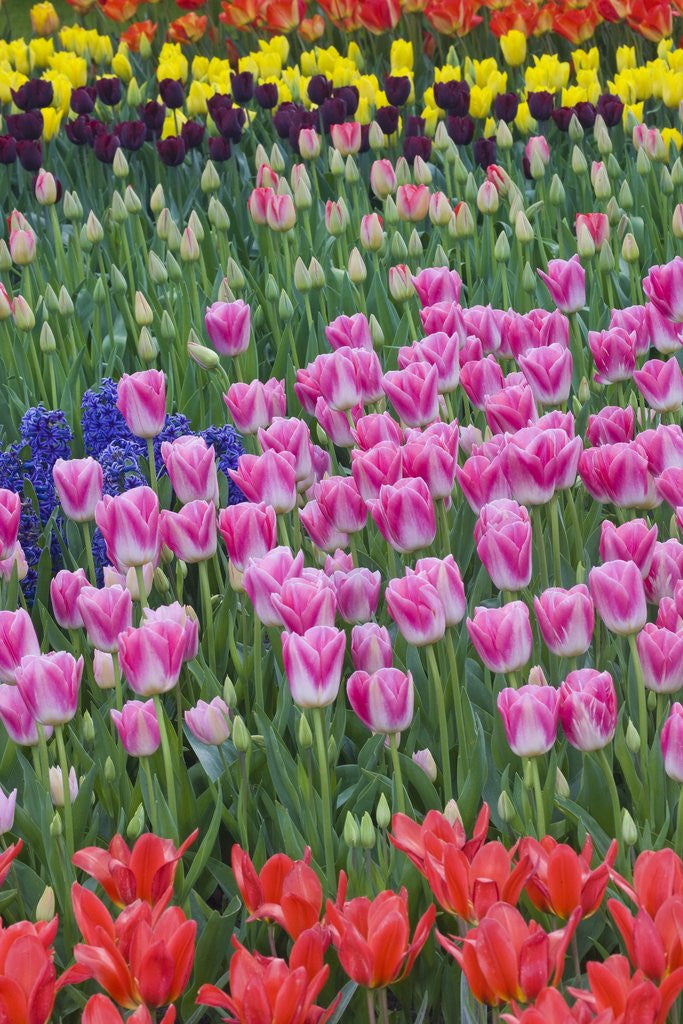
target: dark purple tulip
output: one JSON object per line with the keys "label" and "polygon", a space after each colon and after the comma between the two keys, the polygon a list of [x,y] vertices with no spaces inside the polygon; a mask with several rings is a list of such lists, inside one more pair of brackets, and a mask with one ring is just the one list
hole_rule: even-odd
{"label": "dark purple tulip", "polygon": [[80,115],[76,118],[66,122],[65,129],[67,137],[71,142],[77,145],[91,145],[94,137],[93,125],[93,121],[85,115]]}
{"label": "dark purple tulip", "polygon": [[319,106],[332,95],[332,82],[327,79],[325,75],[321,74],[317,74],[312,76],[308,84],[307,90],[308,96],[311,102]]}
{"label": "dark purple tulip", "polygon": [[495,117],[508,123],[512,122],[515,118],[519,107],[519,100],[515,93],[501,93],[495,97],[493,106]]}
{"label": "dark purple tulip", "polygon": [[233,98],[238,103],[248,103],[254,97],[254,79],[253,75],[249,70],[244,72],[233,74],[231,80]]}
{"label": "dark purple tulip", "polygon": [[185,92],[181,82],[171,78],[164,78],[159,84],[159,92],[162,100],[169,109],[179,109],[183,105],[185,97]]}
{"label": "dark purple tulip", "polygon": [[277,85],[273,83],[265,83],[255,87],[255,97],[258,104],[264,109],[272,109],[277,105],[278,99],[278,92]]}
{"label": "dark purple tulip", "polygon": [[425,119],[417,115],[411,115],[405,119],[404,135],[408,137],[411,136],[421,136],[425,134]]}
{"label": "dark purple tulip", "polygon": [[181,131],[181,136],[185,143],[187,149],[199,148],[202,144],[205,132],[205,125],[199,122],[189,120],[183,124]]}
{"label": "dark purple tulip", "polygon": [[563,106],[553,110],[551,113],[552,118],[559,130],[564,132],[568,131],[569,125],[574,112],[573,108]]}
{"label": "dark purple tulip", "polygon": [[575,104],[574,111],[582,127],[586,129],[593,127],[597,113],[596,108],[592,103],[584,101]]}
{"label": "dark purple tulip", "polygon": [[116,106],[120,101],[123,93],[121,80],[115,76],[109,76],[98,79],[95,84],[98,99],[104,104],[108,106]]}
{"label": "dark purple tulip", "polygon": [[186,146],[181,136],[170,136],[165,139],[157,141],[157,150],[163,163],[169,166],[177,166],[183,163],[186,152]]}
{"label": "dark purple tulip", "polygon": [[597,104],[597,111],[603,118],[607,127],[615,127],[621,123],[623,113],[624,105],[618,96],[610,94],[604,94],[599,97]]}
{"label": "dark purple tulip", "polygon": [[399,107],[405,105],[410,95],[411,89],[411,80],[406,76],[399,76],[385,75],[385,92],[388,102],[392,105]]}
{"label": "dark purple tulip", "polygon": [[17,150],[16,141],[11,135],[0,135],[0,164],[10,164],[15,162],[17,155]]}
{"label": "dark purple tulip", "polygon": [[342,86],[334,89],[332,95],[333,99],[340,99],[344,102],[346,109],[346,116],[352,118],[355,114],[358,108],[359,102],[359,93],[356,86],[350,85],[348,86]]}
{"label": "dark purple tulip", "polygon": [[528,93],[528,101],[530,114],[536,121],[543,122],[549,120],[551,116],[554,106],[554,98],[552,93],[545,91],[538,91]]}
{"label": "dark purple tulip", "polygon": [[290,126],[294,123],[298,124],[298,119],[300,111],[299,105],[290,101],[281,103],[273,117],[273,123],[277,133],[281,139],[288,139],[290,131]]}
{"label": "dark purple tulip", "polygon": [[147,128],[142,120],[135,121],[125,121],[120,123],[115,130],[119,138],[122,147],[129,151],[136,151],[140,149],[146,139]]}
{"label": "dark purple tulip", "polygon": [[470,102],[470,91],[468,83],[463,81],[449,81],[434,84],[434,97],[438,107],[455,116],[462,117],[468,113]]}
{"label": "dark purple tulip", "polygon": [[347,113],[346,105],[342,99],[338,97],[325,100],[319,108],[321,123],[323,131],[329,132],[331,125],[344,123]]}
{"label": "dark purple tulip", "polygon": [[530,162],[527,156],[523,154],[522,161],[522,166],[523,172],[525,179],[530,181],[533,180],[531,173]]}
{"label": "dark purple tulip", "polygon": [[152,140],[161,132],[165,117],[166,109],[164,105],[152,100],[141,106],[138,111],[147,131],[147,139]]}
{"label": "dark purple tulip", "polygon": [[41,168],[42,164],[42,146],[40,141],[23,139],[16,143],[16,151],[21,165],[26,171],[35,172]]}
{"label": "dark purple tulip", "polygon": [[470,143],[473,137],[475,125],[473,120],[469,115],[461,116],[457,116],[448,114],[446,123],[448,134],[457,145],[465,145]]}
{"label": "dark purple tulip", "polygon": [[473,149],[474,160],[477,165],[485,169],[491,164],[496,163],[497,153],[497,149],[495,137],[488,138],[479,138],[474,142]]}
{"label": "dark purple tulip", "polygon": [[221,94],[217,93],[208,99],[207,104],[208,111],[211,117],[215,120],[216,116],[216,112],[220,109],[230,108],[233,106],[232,97],[228,94]]}
{"label": "dark purple tulip", "polygon": [[20,110],[25,111],[44,108],[52,104],[54,93],[52,82],[41,79],[30,79],[16,90],[11,89],[12,98],[15,104]]}
{"label": "dark purple tulip", "polygon": [[112,132],[102,131],[96,134],[93,140],[93,151],[97,159],[103,163],[112,164],[116,151],[120,145],[120,141],[117,135]]}
{"label": "dark purple tulip", "polygon": [[404,137],[403,144],[403,154],[408,162],[412,163],[418,155],[425,161],[430,160],[432,145],[431,139],[425,136],[412,135]]}
{"label": "dark purple tulip", "polygon": [[213,118],[220,135],[224,138],[233,143],[239,143],[241,139],[243,129],[246,119],[245,111],[240,107],[223,107],[217,109]]}
{"label": "dark purple tulip", "polygon": [[400,116],[400,112],[398,108],[393,106],[384,106],[377,109],[375,115],[375,119],[385,135],[393,135],[397,130]]}
{"label": "dark purple tulip", "polygon": [[362,124],[361,127],[361,144],[359,152],[362,153],[368,152],[370,148],[369,140],[370,130],[370,124]]}
{"label": "dark purple tulip", "polygon": [[36,140],[40,138],[42,134],[44,121],[42,113],[37,110],[33,110],[13,115],[7,115],[6,119],[6,126],[9,133],[17,140]]}
{"label": "dark purple tulip", "polygon": [[208,149],[209,157],[215,162],[223,162],[229,159],[231,155],[231,145],[229,141],[219,136],[215,137],[210,137],[208,141]]}
{"label": "dark purple tulip", "polygon": [[92,86],[85,86],[73,90],[70,99],[70,105],[72,110],[78,115],[83,115],[90,114],[94,108],[97,95],[96,87]]}

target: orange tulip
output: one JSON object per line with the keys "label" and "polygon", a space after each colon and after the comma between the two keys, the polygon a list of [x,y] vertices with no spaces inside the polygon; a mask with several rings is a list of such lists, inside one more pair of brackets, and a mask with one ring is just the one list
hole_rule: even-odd
{"label": "orange tulip", "polygon": [[534,1004],[522,1011],[518,1009],[516,1013],[502,1014],[501,1019],[507,1024],[575,1024],[586,1024],[594,1018],[585,1005],[577,1002],[571,1010],[564,998],[556,989],[546,988],[541,991]]}
{"label": "orange tulip", "polygon": [[672,32],[672,8],[670,3],[665,0],[655,3],[650,2],[650,0],[632,0],[627,20],[630,27],[641,34],[647,39],[654,42],[658,42],[662,39],[671,37]]}
{"label": "orange tulip", "polygon": [[436,910],[433,903],[418,922],[411,943],[408,910],[408,895],[405,887],[397,894],[391,891],[383,891],[373,900],[363,896],[345,902],[347,876],[341,872],[336,903],[327,902],[325,923],[329,926],[341,966],[352,981],[366,988],[381,988],[406,978],[428,937],[435,919]]}
{"label": "orange tulip", "polygon": [[151,833],[143,834],[136,842],[131,851],[120,834],[115,835],[106,850],[95,847],[82,848],[73,855],[72,863],[98,881],[115,905],[122,907],[141,899],[153,907],[159,901],[168,901],[167,892],[172,888],[178,863],[185,852],[198,836],[197,828],[177,850],[171,840],[161,838]]}
{"label": "orange tulip", "polygon": [[332,23],[337,27],[347,31],[354,31],[361,27],[360,14],[360,4],[359,0],[320,0],[320,6]]}
{"label": "orange tulip", "polygon": [[672,896],[662,904],[653,918],[646,910],[640,909],[634,917],[622,903],[615,899],[608,900],[608,907],[623,940],[632,964],[654,982],[660,982],[671,973],[683,968],[683,896]]}
{"label": "orange tulip", "polygon": [[133,23],[128,29],[121,34],[121,41],[125,42],[131,52],[139,52],[140,44],[143,35],[151,43],[156,33],[158,24],[148,19],[147,20]]}
{"label": "orange tulip", "polygon": [[222,11],[219,15],[219,20],[230,27],[240,30],[245,30],[255,26],[259,20],[260,10],[260,5],[257,0],[221,0]]}
{"label": "orange tulip", "polygon": [[139,4],[139,0],[99,0],[100,8],[105,15],[112,20],[120,23],[131,18],[136,14]]}
{"label": "orange tulip", "polygon": [[670,1009],[683,987],[683,967],[669,975],[658,988],[639,971],[632,975],[630,966],[626,957],[615,955],[602,962],[588,962],[587,969],[590,992],[570,990],[577,998],[586,1004],[596,1014],[604,1013],[604,1019],[615,1024],[665,1024]]}
{"label": "orange tulip", "polygon": [[442,859],[438,859],[427,850],[425,857],[425,876],[434,897],[442,908],[470,923],[475,923],[483,918],[493,904],[500,902],[515,905],[523,889],[533,873],[533,859],[527,855],[522,856],[517,864],[513,866],[513,853],[509,851],[499,842],[491,842],[483,845],[470,861],[464,852],[452,846],[444,846],[441,850]]}
{"label": "orange tulip", "polygon": [[49,922],[34,924],[28,921],[21,921],[4,929],[0,923],[0,1020],[13,1024],[45,1024],[51,1017],[56,991],[66,983],[63,976],[57,981],[52,946],[59,920],[55,917]]}
{"label": "orange tulip", "polygon": [[[102,994],[96,994],[90,998],[84,1008],[80,1024],[124,1024],[122,1016],[112,1001]],[[156,1024],[146,1006],[141,1006],[127,1018],[127,1024]],[[174,1024],[176,1015],[175,1007],[170,1006],[162,1017],[160,1024]]]}
{"label": "orange tulip", "polygon": [[438,31],[447,35],[453,35],[464,36],[482,22],[482,17],[476,14],[479,4],[470,0],[429,0],[425,8],[425,16]]}
{"label": "orange tulip", "polygon": [[325,22],[323,18],[319,13],[312,16],[314,17],[303,18],[300,23],[298,28],[299,34],[306,42],[311,43],[315,42],[324,34],[325,28]]}
{"label": "orange tulip", "polygon": [[552,24],[553,30],[561,35],[574,45],[579,45],[592,36],[601,19],[599,12],[593,7],[587,7],[580,9],[565,9],[557,8]]}
{"label": "orange tulip", "polygon": [[498,37],[505,35],[512,30],[520,31],[528,37],[534,32],[539,18],[539,11],[537,6],[532,2],[525,0],[513,0],[513,2],[504,8],[494,11],[489,22],[492,33]]}
{"label": "orange tulip", "polygon": [[404,814],[394,814],[392,821],[392,833],[388,835],[392,844],[404,853],[421,873],[425,875],[425,858],[428,851],[436,860],[443,861],[443,848],[450,847],[464,852],[468,860],[472,859],[485,840],[489,822],[490,814],[488,804],[483,804],[473,830],[472,838],[468,840],[462,823],[458,820],[453,824],[440,812],[435,810],[428,811],[421,825]]}
{"label": "orange tulip", "polygon": [[363,27],[372,33],[378,35],[395,28],[398,23],[401,13],[399,0],[360,0],[359,19]]}
{"label": "orange tulip", "polygon": [[645,851],[639,855],[634,866],[633,879],[633,886],[629,885],[620,875],[613,873],[614,881],[631,899],[637,906],[646,910],[650,917],[654,917],[661,905],[670,897],[676,895],[683,896],[683,861],[671,848],[657,851]]}
{"label": "orange tulip", "polygon": [[266,28],[271,32],[282,33],[289,33],[298,27],[305,12],[305,0],[268,0],[264,10]]}
{"label": "orange tulip", "polygon": [[303,860],[295,861],[283,854],[276,854],[269,859],[258,874],[248,854],[236,844],[232,847],[231,858],[233,873],[244,903],[251,915],[250,920],[264,920],[276,922],[294,939],[319,921],[323,898],[322,887],[317,875],[310,866],[310,849],[306,848]]}
{"label": "orange tulip", "polygon": [[445,936],[437,932],[437,940],[458,962],[466,977],[474,996],[481,1002],[494,1006],[509,1002],[525,1003],[536,998],[544,987],[557,987],[562,977],[566,951],[580,919],[581,911],[576,909],[563,929],[547,934],[535,920],[527,923],[517,910],[505,903],[497,903],[490,908],[485,918],[462,938]]}
{"label": "orange tulip", "polygon": [[198,15],[194,12],[191,12],[170,23],[168,27],[167,36],[170,41],[180,44],[185,44],[198,42],[203,36],[206,30],[208,22],[208,15]]}
{"label": "orange tulip", "polygon": [[534,906],[541,911],[550,912],[566,921],[578,906],[584,919],[595,913],[603,899],[617,853],[617,841],[612,841],[604,861],[594,870],[590,870],[593,848],[591,839],[588,835],[581,853],[577,854],[570,846],[557,843],[551,836],[545,836],[540,842],[530,837],[523,838],[519,844],[519,855],[527,854],[534,865],[534,871],[526,886],[526,891]]}

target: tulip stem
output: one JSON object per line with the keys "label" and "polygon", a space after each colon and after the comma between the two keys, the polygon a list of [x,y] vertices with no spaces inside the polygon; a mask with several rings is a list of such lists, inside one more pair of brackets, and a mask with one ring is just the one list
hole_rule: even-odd
{"label": "tulip stem", "polygon": [[454,706],[455,708],[458,748],[458,760],[465,749],[465,729],[462,698],[456,654],[451,629],[446,629],[446,646],[450,672]]}
{"label": "tulip stem", "polygon": [[149,468],[150,483],[151,487],[155,494],[158,494],[158,486],[157,481],[154,448],[153,438],[147,438],[147,444]]}
{"label": "tulip stem", "polygon": [[258,615],[253,614],[253,649],[254,669],[255,691],[255,705],[262,709],[264,708],[263,675],[262,652],[262,625]]}
{"label": "tulip stem", "polygon": [[386,987],[382,987],[379,991],[379,995],[380,1011],[382,1024],[389,1024],[389,1012],[387,992]]}
{"label": "tulip stem", "polygon": [[152,831],[158,835],[158,830],[155,799],[150,757],[144,755],[141,760],[146,780],[149,797],[149,815]]}
{"label": "tulip stem", "polygon": [[139,565],[135,566],[135,570],[138,586],[140,607],[143,609],[147,606],[147,592],[144,577],[143,566]]}
{"label": "tulip stem", "polygon": [[374,989],[367,989],[366,992],[367,1002],[368,1020],[369,1024],[376,1024],[376,1017],[374,1003]]}
{"label": "tulip stem", "polygon": [[611,800],[614,822],[614,833],[619,845],[619,855],[620,859],[624,855],[623,846],[621,811],[618,793],[612,769],[610,767],[604,749],[600,748],[596,752],[597,757],[603,772]]}
{"label": "tulip stem", "polygon": [[205,559],[198,564],[203,613],[207,634],[208,654],[209,664],[211,672],[216,676],[216,656],[213,614],[211,602],[211,594],[208,570],[208,563]]}
{"label": "tulip stem", "polygon": [[81,524],[88,566],[88,570],[92,584],[96,587],[97,585],[96,572],[94,561],[90,531],[88,523],[86,522]]}
{"label": "tulip stem", "polygon": [[169,743],[166,728],[163,705],[159,694],[154,694],[153,698],[159,726],[166,781],[169,808],[176,830],[179,828],[176,797],[174,776]]}
{"label": "tulip stem", "polygon": [[538,757],[531,757],[529,760],[531,770],[537,813],[537,829],[539,839],[542,839],[546,834],[545,816],[543,796],[538,765]]}
{"label": "tulip stem", "polygon": [[427,645],[426,654],[436,702],[439,728],[441,755],[441,761],[444,791],[444,801],[448,802],[452,797],[452,783],[450,766],[448,729],[443,689],[438,664],[433,645]]}
{"label": "tulip stem", "polygon": [[74,840],[71,798],[69,783],[69,771],[63,735],[63,725],[55,725],[55,733],[62,778],[64,806],[65,832],[69,863],[74,854]]}
{"label": "tulip stem", "polygon": [[313,708],[315,736],[320,776],[320,785],[323,819],[323,834],[326,876],[329,893],[334,892],[334,883],[335,869],[332,836],[332,823],[331,802],[327,748],[325,733],[325,709],[321,707]]}
{"label": "tulip stem", "polygon": [[397,734],[393,733],[389,735],[390,749],[393,767],[397,806],[399,813],[405,814],[405,797],[397,743]]}
{"label": "tulip stem", "polygon": [[545,542],[542,525],[540,506],[537,505],[533,507],[533,531],[535,535],[536,545],[539,556],[542,589],[548,589],[549,585],[548,569],[545,546]]}
{"label": "tulip stem", "polygon": [[643,785],[643,807],[649,807],[649,793],[648,760],[649,753],[648,738],[648,718],[646,696],[640,659],[637,648],[635,634],[630,634],[628,638],[629,648],[635,671],[638,694],[639,720],[641,777]]}
{"label": "tulip stem", "polygon": [[47,743],[44,728],[41,723],[36,722],[36,727],[39,739],[39,757],[41,770],[42,782],[45,788],[49,793],[49,765],[47,749]]}
{"label": "tulip stem", "polygon": [[123,702],[122,697],[122,687],[120,667],[118,656],[118,652],[114,651],[112,654],[112,662],[115,687],[115,694],[116,710],[121,711]]}
{"label": "tulip stem", "polygon": [[557,493],[555,493],[550,502],[550,508],[549,512],[550,516],[553,553],[554,567],[554,586],[558,587],[562,586],[559,522],[558,504]]}

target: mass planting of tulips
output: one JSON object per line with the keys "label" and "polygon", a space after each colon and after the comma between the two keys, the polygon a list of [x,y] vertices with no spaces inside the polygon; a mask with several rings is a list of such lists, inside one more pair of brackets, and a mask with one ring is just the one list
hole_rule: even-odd
{"label": "mass planting of tulips", "polygon": [[602,0],[585,4],[414,0],[69,1],[73,24],[62,24],[50,2],[31,8],[33,37],[0,39],[0,333],[0,1021],[10,1024],[198,1024],[221,1019],[246,1024],[439,1024],[680,1024],[683,999],[683,111],[680,3]]}

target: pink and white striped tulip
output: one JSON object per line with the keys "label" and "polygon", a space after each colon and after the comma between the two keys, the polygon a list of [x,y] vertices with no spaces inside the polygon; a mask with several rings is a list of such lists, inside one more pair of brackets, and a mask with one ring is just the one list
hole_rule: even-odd
{"label": "pink and white striped tulip", "polygon": [[251,329],[251,313],[249,305],[240,299],[230,302],[217,301],[207,308],[205,314],[205,324],[208,336],[215,350],[221,355],[232,357],[239,355],[247,350],[249,346]]}
{"label": "pink and white striped tulip", "polygon": [[683,577],[683,545],[677,539],[672,537],[666,541],[656,543],[650,570],[644,582],[645,594],[648,601],[653,604],[659,604],[663,597],[673,597],[678,583]]}
{"label": "pink and white striped tulip", "polygon": [[538,274],[547,286],[551,299],[562,313],[569,314],[574,313],[583,308],[586,303],[585,271],[582,266],[578,255],[574,255],[570,260],[557,259],[549,261],[547,273],[539,269]]}
{"label": "pink and white striped tulip", "polygon": [[531,551],[532,543],[532,529],[528,511],[514,500],[501,499],[484,505],[475,524],[474,533],[478,556],[498,590],[518,591],[527,587],[531,579],[532,565]]}
{"label": "pink and white striped tulip", "polygon": [[683,783],[683,704],[676,702],[672,704],[669,716],[662,728],[661,737],[661,746],[665,771],[668,777],[679,783]]}
{"label": "pink and white striped tulip", "polygon": [[143,623],[174,622],[182,627],[185,639],[185,646],[182,659],[187,662],[197,656],[199,645],[199,623],[195,612],[189,605],[183,606],[177,601],[170,604],[162,605],[155,609],[147,607],[143,610]]}
{"label": "pink and white striped tulip", "polygon": [[199,700],[196,706],[185,711],[184,716],[185,721],[191,733],[203,744],[219,746],[229,738],[230,732],[230,714],[228,706],[221,697],[216,696],[209,702]]}
{"label": "pink and white striped tulip", "polygon": [[295,475],[297,486],[301,488],[310,481],[313,474],[311,451],[311,438],[309,426],[304,420],[294,417],[289,418],[275,417],[267,428],[258,430],[258,439],[262,452],[273,451],[280,453],[287,452],[294,457]]}
{"label": "pink and white striped tulip", "polygon": [[244,572],[251,559],[259,559],[277,546],[277,522],[275,510],[265,503],[242,502],[220,510],[218,527],[225,544],[229,560],[239,571]]}
{"label": "pink and white striped tulip", "polygon": [[421,427],[433,422],[438,416],[438,372],[436,366],[425,363],[412,363],[404,369],[389,372],[383,376],[383,389],[403,424],[413,427]]}
{"label": "pink and white striped tulip", "polygon": [[398,365],[400,369],[404,369],[412,363],[423,362],[431,366],[435,366],[437,371],[437,389],[439,394],[446,394],[455,390],[459,382],[460,372],[459,349],[459,338],[454,334],[448,334],[444,332],[435,332],[422,339],[400,349],[398,355]]}
{"label": "pink and white striped tulip", "polygon": [[0,560],[10,559],[14,553],[17,542],[21,510],[21,500],[19,494],[4,488],[0,488]]}
{"label": "pink and white striped tulip", "polygon": [[657,359],[649,360],[633,373],[634,382],[652,410],[660,413],[671,412],[679,409],[683,403],[683,373],[676,358],[671,358],[667,360]]}
{"label": "pink and white striped tulip", "polygon": [[666,264],[651,267],[648,274],[643,281],[643,290],[646,296],[661,313],[670,320],[678,323],[683,322],[683,260],[679,255]]}
{"label": "pink and white striped tulip", "polygon": [[348,316],[343,314],[337,317],[325,327],[325,336],[331,348],[335,350],[346,347],[357,349],[373,350],[373,343],[369,323],[366,316],[360,312]]}
{"label": "pink and white striped tulip", "polygon": [[259,429],[266,428],[276,416],[284,416],[286,412],[286,398],[283,381],[271,379],[264,383],[258,380],[254,380],[248,383],[234,382],[223,397],[236,428],[241,432],[247,434],[255,434]]}
{"label": "pink and white striped tulip", "polygon": [[249,501],[265,503],[272,506],[278,514],[291,511],[295,506],[297,497],[295,463],[295,457],[288,452],[265,451],[262,455],[245,454],[239,457],[237,470],[229,469],[230,477],[241,489]]}
{"label": "pink and white striped tulip", "polygon": [[0,682],[14,684],[17,670],[23,658],[27,656],[40,654],[40,645],[30,616],[25,609],[20,608],[16,610],[0,610]]}
{"label": "pink and white striped tulip", "polygon": [[367,728],[376,733],[395,734],[408,729],[412,721],[414,708],[414,688],[412,676],[394,668],[383,668],[371,674],[361,671],[354,672],[349,678],[346,685],[346,692],[352,709]]}
{"label": "pink and white striped tulip", "polygon": [[351,450],[351,470],[352,476],[363,499],[368,505],[371,500],[379,498],[379,494],[383,485],[394,485],[403,476],[402,459],[403,449],[399,448],[392,440],[381,440],[367,451],[355,449]]}
{"label": "pink and white striped tulip", "polygon": [[344,659],[346,640],[344,632],[330,626],[318,626],[307,631],[302,635],[286,632],[282,634],[283,662],[293,700],[301,707],[324,707],[334,702],[339,690]]}
{"label": "pink and white striped tulip", "polygon": [[373,622],[369,622],[353,626],[351,637],[351,657],[355,669],[371,674],[382,668],[388,668],[392,666],[393,652],[391,637],[386,627],[382,627]]}
{"label": "pink and white striped tulip", "polygon": [[399,480],[393,485],[385,484],[380,487],[378,498],[367,501],[372,516],[378,528],[391,547],[402,553],[409,553],[432,544],[436,535],[436,524],[434,507],[427,485],[420,479]]}
{"label": "pink and white striped tulip", "polygon": [[272,606],[279,616],[280,623],[287,631],[303,634],[308,630],[315,627],[334,627],[337,607],[336,593],[332,580],[320,570],[307,569],[302,570],[302,575],[284,581],[278,593],[273,593],[271,600]]}
{"label": "pink and white striped tulip", "polygon": [[633,440],[635,419],[635,413],[632,406],[628,405],[624,408],[617,406],[605,406],[596,414],[589,416],[586,431],[586,439],[593,446],[623,442],[629,442]]}
{"label": "pink and white striped tulip", "polygon": [[218,483],[215,452],[214,446],[209,446],[203,438],[188,434],[171,442],[163,442],[161,446],[161,455],[174,491],[179,501],[184,504],[197,500],[209,501],[218,504]]}
{"label": "pink and white striped tulip", "polygon": [[416,574],[427,580],[436,590],[441,600],[444,609],[445,623],[447,627],[457,625],[464,618],[467,609],[463,582],[459,568],[451,553],[443,558],[427,557],[417,560],[414,570],[407,567],[406,572],[408,576]]}
{"label": "pink and white striped tulip", "polygon": [[570,672],[560,687],[559,719],[568,741],[575,748],[585,752],[595,751],[604,747],[611,741],[616,730],[618,715],[617,697],[613,681],[609,672],[599,672],[594,669],[586,668]]}
{"label": "pink and white striped tulip", "polygon": [[571,389],[573,361],[571,351],[557,342],[545,347],[531,349],[519,357],[519,365],[531,388],[535,401],[542,405],[551,406],[564,404],[568,400]]}
{"label": "pink and white striped tulip", "polygon": [[200,500],[187,503],[177,512],[163,510],[160,515],[160,526],[162,541],[178,559],[190,564],[205,561],[215,554],[217,546],[217,518],[214,504]]}
{"label": "pink and white striped tulip", "polygon": [[[10,739],[19,746],[36,746],[39,742],[39,736],[35,717],[17,686],[9,683],[0,683],[0,720],[4,726]],[[53,733],[52,726],[44,726],[43,731],[48,740]]]}
{"label": "pink and white striped tulip", "polygon": [[28,708],[36,720],[44,725],[58,726],[69,722],[76,714],[84,662],[82,656],[77,660],[67,651],[56,651],[45,654],[29,655],[23,658],[15,676],[17,686]]}
{"label": "pink and white striped tulip", "polygon": [[442,302],[459,303],[462,286],[462,280],[457,272],[446,267],[429,267],[422,270],[412,278],[417,295],[423,307],[428,307]]}
{"label": "pink and white striped tulip", "polygon": [[114,652],[118,650],[118,636],[132,625],[132,598],[128,589],[119,585],[99,589],[91,587],[83,588],[78,597],[78,610],[89,641],[95,648],[105,652]]}
{"label": "pink and white striped tulip", "polygon": [[130,431],[136,436],[142,438],[153,438],[159,434],[165,425],[166,413],[166,375],[161,371],[150,369],[130,374],[122,374],[117,386],[117,407],[121,413]]}
{"label": "pink and white striped tulip", "polygon": [[167,619],[162,621],[143,621],[142,626],[126,629],[119,637],[119,658],[122,671],[129,686],[138,695],[148,697],[170,691],[177,685],[184,659],[186,644],[185,630],[181,624]]}
{"label": "pink and white striped tulip", "polygon": [[417,646],[423,646],[437,643],[444,635],[446,626],[444,606],[436,589],[426,578],[419,573],[390,580],[385,593],[387,607],[401,634],[408,643]]}
{"label": "pink and white striped tulip", "polygon": [[675,693],[683,687],[683,629],[675,632],[648,622],[635,639],[641,663],[644,683],[645,687],[657,693]]}
{"label": "pink and white striped tulip", "polygon": [[300,519],[313,544],[323,552],[332,552],[341,546],[345,546],[350,542],[347,534],[340,531],[333,525],[324,513],[318,501],[314,499],[308,502],[299,512]]}
{"label": "pink and white striped tulip", "polygon": [[353,478],[346,476],[331,476],[325,478],[314,486],[313,493],[323,513],[337,530],[343,533],[356,533],[363,529],[367,522],[367,508]]}
{"label": "pink and white striped tulip", "polygon": [[553,746],[557,734],[560,692],[552,686],[527,684],[518,689],[506,688],[499,693],[497,700],[497,706],[503,722],[507,741],[513,753],[521,757],[539,756],[547,752]]}
{"label": "pink and white striped tulip", "polygon": [[481,606],[475,608],[472,618],[467,618],[466,625],[472,644],[483,662],[492,672],[502,674],[519,670],[530,660],[533,646],[529,612],[527,606],[521,601],[512,601],[498,608],[489,608]]}
{"label": "pink and white striped tulip", "polygon": [[80,567],[77,571],[60,570],[50,582],[50,595],[54,618],[63,629],[78,629],[83,627],[83,621],[78,603],[78,597],[83,589],[92,587],[84,570]]}
{"label": "pink and white striped tulip", "polygon": [[95,508],[95,520],[105,540],[108,558],[119,572],[126,573],[129,568],[148,564],[156,565],[159,558],[161,542],[159,524],[159,502],[157,496],[151,488],[141,485],[116,496],[105,495]]}
{"label": "pink and white striped tulip", "polygon": [[581,583],[567,590],[557,587],[547,589],[534,599],[534,607],[542,638],[551,652],[559,657],[573,658],[583,654],[589,649],[592,639],[595,621],[593,600],[587,587]]}
{"label": "pink and white striped tulip", "polygon": [[263,624],[268,627],[281,626],[282,622],[279,614],[272,603],[272,597],[279,594],[284,583],[289,579],[302,576],[304,557],[300,550],[295,557],[288,547],[280,546],[275,548],[262,557],[250,559],[244,573],[243,586],[253,606],[256,614]]}
{"label": "pink and white striped tulip", "polygon": [[635,562],[617,559],[595,567],[589,572],[589,581],[590,591],[597,611],[608,630],[621,635],[629,635],[640,631],[647,620],[647,610],[644,586],[640,571]]}
{"label": "pink and white striped tulip", "polygon": [[53,467],[53,477],[58,499],[67,518],[78,523],[90,522],[94,519],[96,506],[102,497],[103,475],[102,467],[94,458],[88,457],[81,459],[57,459]]}
{"label": "pink and white striped tulip", "polygon": [[654,555],[658,532],[657,525],[650,527],[645,519],[640,518],[628,521],[618,526],[607,520],[602,521],[599,550],[601,559],[605,562],[617,559],[630,560],[636,563],[644,580],[648,575]]}
{"label": "pink and white striped tulip", "polygon": [[335,590],[339,614],[344,621],[351,624],[367,622],[376,612],[379,600],[382,578],[380,571],[372,572],[369,568],[359,567],[346,572],[338,571],[331,577]]}
{"label": "pink and white striped tulip", "polygon": [[152,756],[160,746],[161,741],[159,724],[153,700],[142,701],[127,701],[120,712],[115,709],[109,711],[124,748],[129,755],[137,757]]}

